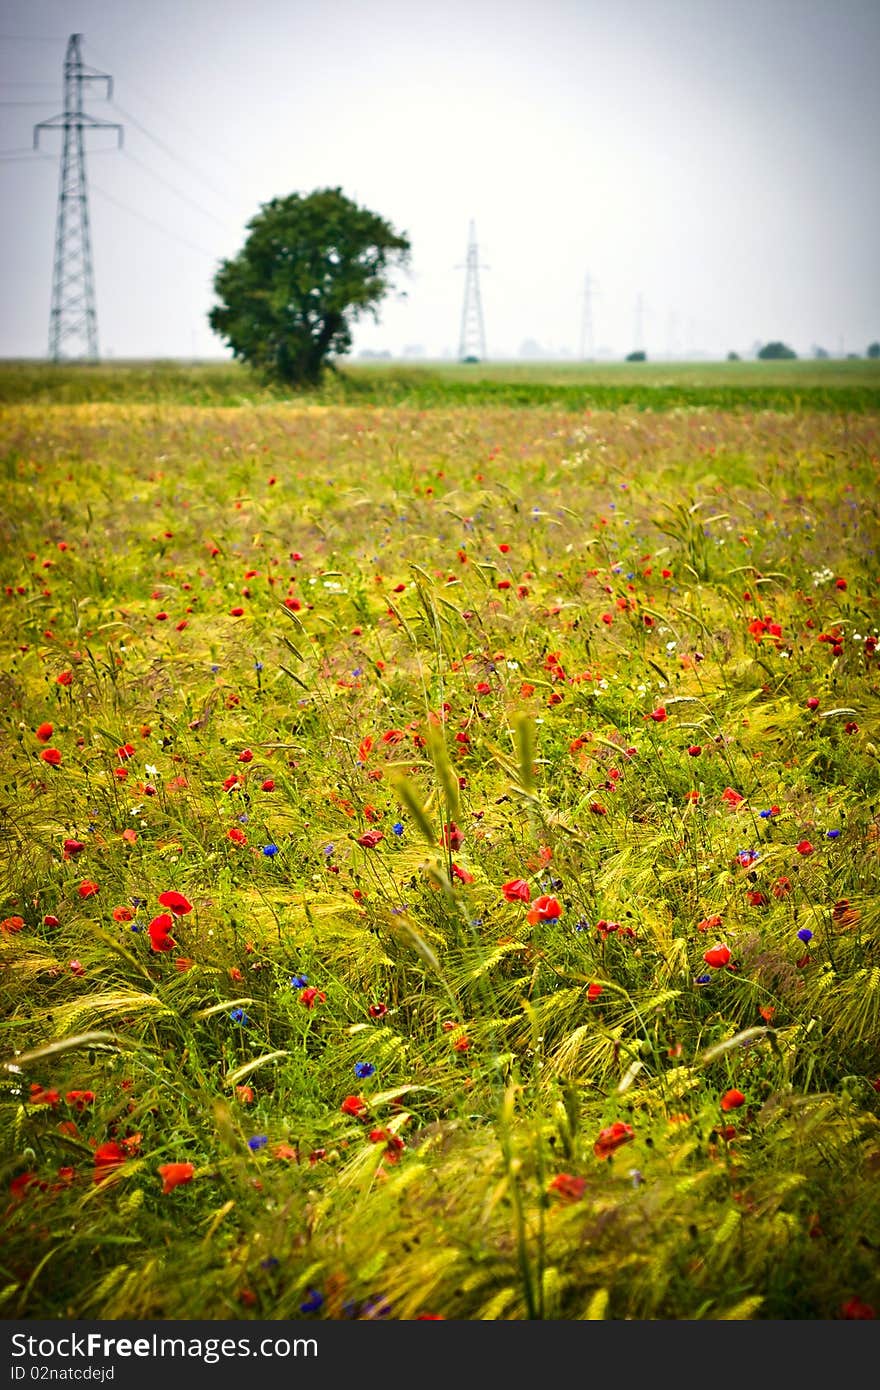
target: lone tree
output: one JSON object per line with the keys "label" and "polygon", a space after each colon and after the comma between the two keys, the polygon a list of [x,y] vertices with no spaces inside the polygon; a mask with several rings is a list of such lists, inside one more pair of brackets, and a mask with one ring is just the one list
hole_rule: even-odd
{"label": "lone tree", "polygon": [[267,379],[291,385],[317,383],[329,359],[350,349],[352,323],[365,312],[377,316],[376,306],[390,289],[393,270],[408,265],[410,242],[377,214],[356,205],[337,187],[270,200],[248,223],[248,236],[237,256],[221,263],[212,283],[219,302],[209,312],[210,328],[227,342],[236,358],[251,364]]}
{"label": "lone tree", "polygon": [[870,359],[880,359],[880,342],[875,341],[870,344],[867,349],[866,356]]}
{"label": "lone tree", "polygon": [[795,351],[784,343],[780,341],[773,341],[766,344],[758,351],[757,355],[758,359],[768,360],[796,359],[797,355]]}

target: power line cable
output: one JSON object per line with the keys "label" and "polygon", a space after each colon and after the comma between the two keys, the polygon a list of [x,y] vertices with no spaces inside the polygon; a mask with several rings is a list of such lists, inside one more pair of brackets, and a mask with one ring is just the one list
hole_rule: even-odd
{"label": "power line cable", "polygon": [[130,207],[114,196],[92,182],[90,187],[108,201],[137,219],[146,225],[150,226],[183,245],[208,257],[215,261],[222,259],[217,253],[184,238],[173,232],[162,224]]}
{"label": "power line cable", "polygon": [[229,224],[217,217],[215,213],[204,207],[179,189],[172,183],[124,147],[122,151],[125,158],[131,161],[169,189],[172,193],[193,208],[226,230]]}
{"label": "power line cable", "polygon": [[[136,84],[125,78],[125,86],[149,103],[150,110],[163,114],[172,125],[189,133],[191,139],[202,149],[206,148],[204,138],[179,118],[157,104],[154,94],[146,92]],[[212,156],[220,159],[241,177],[249,177],[249,171],[230,158],[220,150],[210,150]],[[125,115],[133,124],[138,124],[128,113],[117,107],[121,114]],[[178,159],[180,158],[174,151],[163,145],[165,152]],[[94,54],[96,61],[103,62],[100,55]],[[155,139],[149,132],[145,131],[151,139]],[[204,178],[199,173],[197,177]],[[118,70],[119,64],[114,65]],[[229,196],[223,193],[224,198]]]}
{"label": "power line cable", "polygon": [[234,206],[233,202],[227,193],[220,189],[180,156],[170,147],[154,135],[126,110],[121,107],[116,101],[112,99],[111,104],[124,118],[157,146],[161,151],[181,165],[189,173],[197,178],[216,195]]}

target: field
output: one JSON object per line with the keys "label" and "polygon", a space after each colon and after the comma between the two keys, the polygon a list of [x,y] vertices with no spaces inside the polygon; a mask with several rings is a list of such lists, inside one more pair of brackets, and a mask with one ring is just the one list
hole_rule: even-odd
{"label": "field", "polygon": [[318,394],[297,398],[256,386],[234,365],[124,364],[98,368],[0,367],[3,604],[0,973],[3,1000],[0,1313],[5,1318],[820,1320],[875,1317],[880,1305],[880,363],[859,362],[596,368],[414,368],[353,365]]}

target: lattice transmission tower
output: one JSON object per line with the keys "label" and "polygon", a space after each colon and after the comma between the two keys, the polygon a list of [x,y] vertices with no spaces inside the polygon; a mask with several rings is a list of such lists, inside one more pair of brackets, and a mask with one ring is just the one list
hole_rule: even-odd
{"label": "lattice transmission tower", "polygon": [[595,351],[593,313],[593,293],[596,288],[596,282],[591,275],[587,272],[584,281],[579,353],[581,360],[592,360]]}
{"label": "lattice transmission tower", "polygon": [[[83,90],[86,83],[105,82],[107,100],[112,96],[112,77],[85,65],[81,53],[82,34],[74,34],[69,37],[63,68],[64,111],[34,126],[34,148],[39,149],[40,130],[63,130],[63,138],[56,223],[49,335],[49,357],[56,362],[70,356],[95,361],[98,357],[98,339],[86,174],[84,135],[86,129],[115,129],[118,134],[118,144],[122,144],[123,128],[121,124],[92,117],[83,110]],[[73,350],[64,351],[68,343]]]}
{"label": "lattice transmission tower", "polygon": [[466,263],[455,268],[466,270],[459,350],[459,361],[485,360],[487,353],[479,280],[479,269],[490,269],[480,264],[474,223],[472,219],[469,225],[469,236]]}

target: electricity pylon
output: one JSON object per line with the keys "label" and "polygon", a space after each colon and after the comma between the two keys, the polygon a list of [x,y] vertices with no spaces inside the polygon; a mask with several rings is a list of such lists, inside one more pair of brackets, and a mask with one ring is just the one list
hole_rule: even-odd
{"label": "electricity pylon", "polygon": [[474,220],[469,223],[469,238],[466,263],[454,268],[466,270],[459,350],[459,360],[483,360],[486,356],[486,344],[479,281],[479,269],[489,269],[479,264]]}
{"label": "electricity pylon", "polygon": [[63,67],[64,111],[58,115],[34,126],[34,148],[38,150],[40,130],[63,130],[63,141],[57,211],[49,334],[49,357],[56,362],[63,360],[63,345],[70,339],[80,350],[68,354],[94,361],[98,359],[98,340],[83,131],[87,129],[115,129],[122,145],[123,125],[94,118],[83,111],[83,86],[90,82],[106,82],[106,98],[112,96],[112,77],[84,65],[81,53],[82,34],[74,34],[69,37]]}
{"label": "electricity pylon", "polygon": [[589,273],[585,276],[583,294],[583,303],[580,340],[580,360],[592,360],[594,353],[594,332],[592,308],[592,294],[597,283]]}

